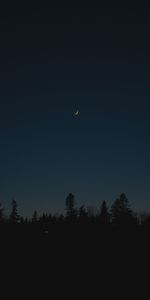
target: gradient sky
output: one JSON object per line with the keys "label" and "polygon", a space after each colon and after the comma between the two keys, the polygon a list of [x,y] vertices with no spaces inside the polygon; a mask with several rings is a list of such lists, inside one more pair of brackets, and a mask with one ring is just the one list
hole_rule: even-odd
{"label": "gradient sky", "polygon": [[[14,7],[3,7],[0,12],[0,32],[1,36],[0,59],[0,199],[7,211],[10,207],[11,200],[14,196],[18,202],[20,214],[29,215],[36,209],[40,212],[45,211],[59,212],[63,210],[66,197],[70,191],[75,195],[77,204],[93,205],[99,206],[102,200],[106,200],[110,205],[121,192],[125,192],[135,210],[150,210],[150,99],[150,28],[149,9],[133,4],[125,7],[122,3],[118,6],[113,3],[98,7],[63,7],[62,4],[55,7],[44,2],[34,5],[31,1],[29,6],[15,3]],[[75,118],[73,114],[77,108],[80,112],[79,117]]]}

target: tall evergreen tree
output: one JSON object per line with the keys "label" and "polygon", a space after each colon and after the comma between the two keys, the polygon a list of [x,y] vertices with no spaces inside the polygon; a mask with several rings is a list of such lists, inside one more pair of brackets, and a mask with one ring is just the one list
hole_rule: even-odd
{"label": "tall evergreen tree", "polygon": [[100,223],[104,225],[107,225],[109,223],[110,215],[108,211],[108,209],[106,201],[104,200],[102,203],[100,210]]}
{"label": "tall evergreen tree", "polygon": [[10,216],[10,221],[14,223],[17,223],[19,221],[18,206],[18,205],[15,199],[12,199],[12,204],[11,202],[12,206],[12,210]]}
{"label": "tall evergreen tree", "polygon": [[133,218],[132,210],[130,208],[129,202],[125,194],[123,193],[122,193],[119,198],[116,199],[111,208],[111,211],[112,223],[118,225],[128,224],[132,222]]}
{"label": "tall evergreen tree", "polygon": [[77,215],[77,209],[75,207],[75,198],[73,194],[71,193],[70,192],[66,199],[66,216],[68,220],[73,221],[76,219]]}

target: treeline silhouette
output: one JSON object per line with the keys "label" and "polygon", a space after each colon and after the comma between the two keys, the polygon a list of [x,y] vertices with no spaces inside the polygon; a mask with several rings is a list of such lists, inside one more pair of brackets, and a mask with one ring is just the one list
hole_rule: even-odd
{"label": "treeline silhouette", "polygon": [[150,248],[150,215],[146,214],[137,215],[131,208],[130,204],[124,192],[115,200],[110,208],[108,208],[107,202],[104,200],[96,214],[92,207],[86,207],[83,205],[78,208],[75,202],[75,196],[71,193],[69,193],[65,202],[65,214],[59,214],[55,215],[44,213],[42,215],[38,215],[37,211],[35,210],[31,218],[23,217],[18,214],[18,204],[14,198],[11,203],[12,207],[10,215],[6,218],[2,204],[0,204],[0,253],[3,255],[74,255],[75,253],[80,255],[84,253],[84,255],[91,253],[98,256],[100,252],[116,249],[121,249]]}

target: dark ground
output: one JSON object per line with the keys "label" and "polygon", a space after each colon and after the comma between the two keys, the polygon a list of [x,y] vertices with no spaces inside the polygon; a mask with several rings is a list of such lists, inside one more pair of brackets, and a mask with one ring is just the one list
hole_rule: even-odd
{"label": "dark ground", "polygon": [[83,298],[102,299],[118,297],[121,299],[125,296],[129,297],[132,288],[134,298],[140,287],[143,293],[145,292],[141,286],[143,278],[147,286],[146,280],[150,277],[145,274],[149,270],[150,238],[149,231],[139,227],[131,230],[110,229],[96,229],[93,225],[88,228],[84,228],[71,226],[66,228],[61,226],[52,229],[48,228],[48,232],[45,232],[41,226],[25,226],[18,225],[1,227],[0,240],[1,276],[7,287],[5,292],[9,291],[8,284],[13,284],[13,288],[10,293],[16,297],[15,289],[21,288],[21,294],[16,295],[22,300],[23,294],[28,299],[33,294],[33,299],[39,296],[43,299],[53,299],[53,292],[56,297],[69,297],[69,299],[77,298]]}

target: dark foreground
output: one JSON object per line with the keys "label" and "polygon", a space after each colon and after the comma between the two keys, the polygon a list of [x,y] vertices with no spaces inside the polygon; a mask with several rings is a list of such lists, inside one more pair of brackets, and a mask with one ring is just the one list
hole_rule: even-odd
{"label": "dark foreground", "polygon": [[150,229],[139,226],[132,228],[126,228],[100,227],[92,225],[90,226],[82,226],[72,225],[58,226],[51,228],[44,228],[37,225],[24,225],[18,224],[12,225],[2,225],[0,229],[0,252],[1,256],[31,256],[36,257],[36,256],[59,257],[79,257],[89,255],[98,258],[100,253],[112,253],[123,251],[129,251],[133,252],[140,251],[150,251]]}
{"label": "dark foreground", "polygon": [[[92,225],[88,226],[57,226],[45,229],[39,226],[17,224],[13,226],[9,224],[8,226],[1,226],[0,235],[1,274],[7,286],[5,294],[8,289],[8,282],[14,285],[10,293],[16,297],[16,289],[21,288],[21,294],[18,295],[20,300],[24,294],[28,300],[33,292],[34,297],[40,296],[43,299],[51,299],[53,293],[57,296],[64,298],[69,297],[69,299],[78,298],[84,299],[89,296],[93,299],[97,299],[97,292],[100,299],[106,299],[106,296],[115,298],[118,294],[121,300],[124,294],[127,298],[131,293],[130,288],[132,288],[134,297],[140,286],[143,278],[145,280],[148,267],[150,252],[150,234],[149,230],[139,226],[134,228],[111,228],[113,227],[104,228]],[[4,275],[2,270],[6,271]]]}

